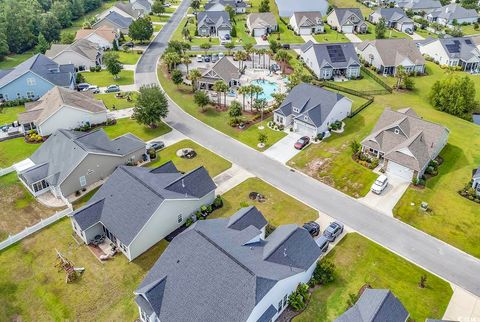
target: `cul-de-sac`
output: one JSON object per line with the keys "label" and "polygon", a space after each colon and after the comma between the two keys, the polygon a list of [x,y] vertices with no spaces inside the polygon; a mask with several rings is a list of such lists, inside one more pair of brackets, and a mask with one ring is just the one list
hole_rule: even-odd
{"label": "cul-de-sac", "polygon": [[480,322],[480,0],[0,0],[0,321],[261,322]]}

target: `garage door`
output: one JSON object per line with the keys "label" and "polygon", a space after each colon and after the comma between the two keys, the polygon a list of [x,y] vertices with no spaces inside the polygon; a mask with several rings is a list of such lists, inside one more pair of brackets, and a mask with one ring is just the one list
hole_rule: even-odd
{"label": "garage door", "polygon": [[345,33],[353,33],[353,26],[343,26],[342,28],[342,32]]}
{"label": "garage door", "polygon": [[412,170],[394,162],[390,161],[389,160],[387,167],[387,171],[386,169],[387,174],[391,174],[409,181],[411,181],[413,177],[413,170]]}
{"label": "garage door", "polygon": [[264,35],[265,33],[266,35],[266,29],[260,29],[256,28],[258,29],[254,29],[254,37],[259,37]]}
{"label": "garage door", "polygon": [[228,30],[218,30],[218,36],[222,39],[226,38],[225,37],[225,35],[230,34]]}
{"label": "garage door", "polygon": [[303,123],[297,122],[295,122],[295,126],[294,128],[296,133],[298,133],[301,135],[311,136],[315,136],[316,135],[316,131],[315,128],[309,126]]}
{"label": "garage door", "polygon": [[312,32],[312,28],[300,28],[300,35],[310,35]]}

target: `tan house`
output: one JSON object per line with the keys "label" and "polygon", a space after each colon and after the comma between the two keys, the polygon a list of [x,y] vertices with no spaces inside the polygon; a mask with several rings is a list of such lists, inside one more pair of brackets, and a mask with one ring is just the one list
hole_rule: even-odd
{"label": "tan house", "polygon": [[89,68],[98,66],[102,64],[103,49],[98,46],[97,44],[86,39],[80,39],[69,45],[61,44],[52,44],[51,48],[46,51],[45,55],[54,61],[59,64],[73,64],[78,70],[85,70]]}
{"label": "tan house", "polygon": [[252,36],[256,37],[260,37],[264,35],[267,35],[278,30],[278,24],[276,19],[272,12],[266,12],[264,13],[252,13],[248,15],[246,24],[249,31]]}
{"label": "tan house", "polygon": [[198,82],[199,88],[204,89],[211,90],[213,87],[216,81],[224,81],[229,87],[233,87],[240,86],[240,80],[241,74],[237,66],[234,65],[227,57],[223,57],[209,69],[203,71],[202,76]]}
{"label": "tan house", "polygon": [[97,44],[100,48],[105,49],[112,49],[114,41],[118,43],[119,34],[112,28],[107,26],[103,26],[97,29],[81,29],[77,31],[76,35],[75,40],[85,39],[93,43]]}

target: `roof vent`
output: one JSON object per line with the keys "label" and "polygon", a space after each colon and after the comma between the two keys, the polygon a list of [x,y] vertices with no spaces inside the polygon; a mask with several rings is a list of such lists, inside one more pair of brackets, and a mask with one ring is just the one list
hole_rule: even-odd
{"label": "roof vent", "polygon": [[181,180],[182,188],[186,188],[185,187],[184,179]]}
{"label": "roof vent", "polygon": [[177,263],[181,263],[180,262],[179,258],[176,263],[179,264]]}

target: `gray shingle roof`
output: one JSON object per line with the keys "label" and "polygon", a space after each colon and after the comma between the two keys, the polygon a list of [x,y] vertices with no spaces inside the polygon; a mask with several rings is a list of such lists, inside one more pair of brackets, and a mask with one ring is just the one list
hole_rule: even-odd
{"label": "gray shingle roof", "polygon": [[126,3],[118,2],[114,4],[114,6],[131,16],[134,19],[138,19],[142,14],[143,13],[139,10],[134,9],[132,3]]}
{"label": "gray shingle roof", "polygon": [[440,18],[448,20],[459,19],[478,18],[479,16],[475,9],[466,9],[456,3],[453,3],[434,10],[430,13],[428,15],[434,18]]}
{"label": "gray shingle roof", "polygon": [[217,188],[204,167],[200,167],[186,174],[182,174],[177,170],[173,172],[174,165],[168,163],[156,169],[122,166],[118,167],[107,181],[95,194],[86,205],[73,214],[81,229],[85,229],[100,221],[107,228],[126,245],[130,244],[155,212],[164,200],[176,200],[196,198],[201,198]]}
{"label": "gray shingle roof", "polygon": [[295,21],[296,21],[298,27],[314,27],[318,25],[323,25],[322,15],[321,12],[317,11],[303,12],[294,12]]}
{"label": "gray shingle roof", "polygon": [[15,80],[27,72],[30,71],[36,74],[50,82],[54,85],[65,87],[69,87],[74,80],[75,70],[73,64],[60,65],[55,62],[44,55],[40,54],[37,54],[15,67],[15,68],[8,71],[0,71],[0,88]]}
{"label": "gray shingle roof", "polygon": [[[414,170],[419,171],[434,157],[433,153],[438,150],[439,146],[444,143],[440,140],[449,133],[448,129],[438,124],[423,120],[411,109],[406,109],[395,111],[389,109],[385,109],[376,124],[370,135],[362,141],[362,145],[381,151],[385,153],[385,159],[391,160],[397,163]],[[408,155],[400,151],[407,149],[413,156]]]}
{"label": "gray shingle roof", "polygon": [[425,60],[414,41],[407,39],[377,39],[370,41],[365,41],[357,45],[357,49],[361,54],[369,45],[374,47],[378,53],[382,61],[384,66],[399,66],[407,58],[415,65],[425,65]]}
{"label": "gray shingle roof", "polygon": [[261,213],[256,207],[252,206],[246,207],[241,209],[231,216],[227,227],[231,229],[242,230],[246,228],[251,225],[252,225],[258,229],[262,229],[268,223]]}
{"label": "gray shingle roof", "polygon": [[360,23],[364,22],[363,14],[359,8],[334,8],[334,10],[337,16],[337,18],[341,26],[343,26],[348,20],[352,15],[354,15],[360,20],[359,24]]}
{"label": "gray shingle roof", "polygon": [[440,42],[448,56],[452,59],[457,58],[467,61],[473,58],[477,61],[480,61],[480,51],[476,47],[474,41],[469,37],[454,37],[450,38],[439,38],[430,42],[438,41]]}
{"label": "gray shingle roof", "polygon": [[246,7],[246,3],[242,1],[240,2],[239,2],[236,0],[212,0],[207,3],[204,5],[205,10],[208,10],[217,4],[220,4],[224,6],[224,7],[229,6],[230,6],[233,8],[242,8]]}
{"label": "gray shingle roof", "polygon": [[442,6],[439,0],[396,0],[397,5],[402,8],[415,10],[428,9],[426,10],[432,9],[439,8]]}
{"label": "gray shingle roof", "polygon": [[[35,165],[48,164],[48,168],[49,184],[54,185],[62,182],[77,166],[89,153],[102,153],[117,156],[124,156],[145,146],[145,143],[138,138],[123,136],[110,140],[103,129],[98,130],[88,133],[60,129],[53,134],[34,152],[30,158]],[[29,172],[35,170],[34,166],[21,173],[21,175],[29,176]]]}
{"label": "gray shingle roof", "polygon": [[334,321],[337,322],[405,322],[409,315],[409,314],[401,303],[393,294],[390,290],[384,289],[372,289],[366,288],[357,303]]}
{"label": "gray shingle roof", "polygon": [[95,24],[92,26],[94,26],[103,20],[107,20],[117,26],[121,29],[128,29],[128,28],[133,21],[133,19],[129,17],[125,17],[114,11],[112,11],[106,16]]}
{"label": "gray shingle roof", "polygon": [[[136,301],[143,308],[153,310],[161,321],[223,321],[245,321],[249,316],[256,305],[278,281],[303,272],[316,262],[320,254],[319,248],[305,229],[295,226],[280,227],[264,240],[258,239],[261,234],[260,230],[254,226],[257,219],[252,216],[252,224],[241,230],[229,228],[230,218],[213,219],[198,222],[175,238],[149,272],[135,293],[146,301]],[[166,280],[164,289],[153,292],[152,288]],[[266,249],[270,255],[266,259],[264,256]],[[282,255],[283,259],[276,258],[279,251]],[[267,316],[272,310],[267,310]]]}
{"label": "gray shingle roof", "polygon": [[399,8],[379,8],[374,12],[377,13],[388,22],[397,22],[395,23],[402,22],[413,22],[413,20],[408,17],[403,9]]}
{"label": "gray shingle roof", "polygon": [[235,65],[225,56],[215,63],[211,68],[204,71],[201,77],[211,78],[207,75],[213,71],[217,76],[223,80],[228,83],[232,80],[236,80],[240,79],[241,75],[239,70],[237,66]]}
{"label": "gray shingle roof", "polygon": [[86,39],[80,39],[69,45],[57,44],[52,44],[50,49],[46,51],[45,55],[53,60],[57,55],[66,50],[70,50],[92,61],[96,61],[100,53],[98,45]]}
{"label": "gray shingle roof", "polygon": [[197,15],[198,26],[199,28],[203,26],[215,26],[218,28],[220,27],[231,28],[231,24],[229,15],[227,12],[223,11],[202,11],[204,12],[199,12]]}
{"label": "gray shingle roof", "polygon": [[[319,65],[321,69],[326,66],[330,66],[333,68],[346,68],[349,66],[361,66],[353,44],[351,43],[313,43],[311,40],[301,47],[301,51],[304,53],[310,50],[314,51],[315,58]],[[340,51],[345,59],[336,60],[332,58],[329,52],[330,48],[335,48],[335,51]]]}
{"label": "gray shingle roof", "polygon": [[[279,107],[275,112],[286,116],[293,115],[293,117],[305,122],[311,123],[316,126],[320,126],[331,112],[338,101],[345,97],[343,95],[326,90],[318,86],[302,83],[293,88]],[[304,115],[308,115],[309,121],[304,120]],[[299,111],[295,113],[294,108],[297,108]]]}
{"label": "gray shingle roof", "polygon": [[255,28],[272,28],[277,25],[277,21],[275,16],[270,12],[264,12],[262,13],[250,13],[247,18],[248,22],[249,22],[250,28],[254,29]]}

